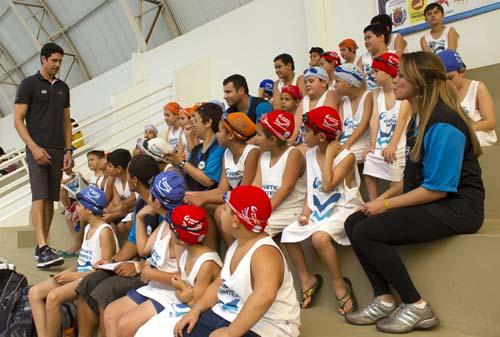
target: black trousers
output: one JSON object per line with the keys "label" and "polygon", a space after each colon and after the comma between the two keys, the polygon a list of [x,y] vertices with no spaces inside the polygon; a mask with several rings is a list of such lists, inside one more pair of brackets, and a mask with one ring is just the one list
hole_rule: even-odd
{"label": "black trousers", "polygon": [[389,283],[397,291],[404,303],[416,303],[421,297],[415,287],[403,262],[393,246],[427,242],[458,234],[457,233],[433,217],[421,207],[417,206],[389,210],[383,213],[367,217],[361,212],[354,213],[345,221],[345,229],[355,252],[371,283],[375,297],[385,294],[390,294]]}

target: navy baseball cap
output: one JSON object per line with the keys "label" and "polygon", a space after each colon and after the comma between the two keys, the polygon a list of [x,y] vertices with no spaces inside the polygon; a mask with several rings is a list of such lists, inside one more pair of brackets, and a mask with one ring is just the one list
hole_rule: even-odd
{"label": "navy baseball cap", "polygon": [[264,92],[270,95],[273,95],[274,81],[270,79],[265,79],[260,82],[259,87],[260,88],[264,89]]}
{"label": "navy baseball cap", "polygon": [[436,55],[441,59],[441,60],[445,67],[446,72],[460,71],[461,69],[466,68],[466,66],[459,54],[456,51],[448,49],[443,51]]}
{"label": "navy baseball cap", "polygon": [[91,211],[95,214],[102,215],[104,209],[107,205],[107,201],[105,193],[100,189],[93,186],[89,186],[76,194],[77,200],[82,205],[87,209]]}
{"label": "navy baseball cap", "polygon": [[185,182],[183,177],[179,173],[171,171],[163,172],[159,174],[155,177],[151,186],[151,194],[154,199],[158,199],[161,205],[167,210],[171,210],[183,203],[185,192]]}

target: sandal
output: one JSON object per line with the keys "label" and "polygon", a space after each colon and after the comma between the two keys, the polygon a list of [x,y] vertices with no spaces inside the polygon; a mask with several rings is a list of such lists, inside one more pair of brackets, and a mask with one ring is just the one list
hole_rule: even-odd
{"label": "sandal", "polygon": [[75,253],[70,253],[66,251],[60,250],[57,253],[58,256],[65,258],[77,258],[79,255],[79,251],[73,252]]}
{"label": "sandal", "polygon": [[[310,307],[312,304],[315,297],[314,296],[317,291],[321,288],[323,281],[322,276],[318,274],[315,274],[316,282],[313,286],[308,289],[300,293],[299,299],[300,305],[302,309],[306,309]],[[306,307],[304,304],[305,300],[307,299],[310,298],[310,300]]]}
{"label": "sandal", "polygon": [[[357,301],[355,296],[353,290],[352,284],[349,278],[345,277],[343,279],[346,285],[346,291],[344,295],[341,299],[336,299],[339,314],[343,316],[348,313],[352,312],[357,310]],[[347,312],[343,315],[340,312],[341,308],[343,310],[345,305],[350,299],[352,303],[352,309],[348,312]]]}

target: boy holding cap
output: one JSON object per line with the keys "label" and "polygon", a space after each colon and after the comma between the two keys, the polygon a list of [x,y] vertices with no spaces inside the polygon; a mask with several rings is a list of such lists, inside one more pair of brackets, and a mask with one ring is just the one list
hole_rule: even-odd
{"label": "boy holding cap", "polygon": [[[282,88],[286,85],[295,85],[304,90],[304,77],[295,73],[295,66],[294,61],[291,55],[284,53],[286,54],[281,54],[275,57],[274,62],[274,66],[275,72],[279,79],[274,83],[274,88],[273,97],[277,98],[280,97],[280,93]],[[281,101],[277,99],[273,101],[273,109],[279,109]]]}
{"label": "boy holding cap", "polygon": [[293,279],[282,253],[276,243],[264,231],[272,211],[271,203],[265,192],[256,186],[241,186],[226,194],[225,200],[226,204],[221,218],[223,230],[235,238],[235,242],[228,249],[221,274],[208,288],[202,297],[191,306],[191,310],[176,326],[174,335],[183,337],[234,336],[256,337],[254,336],[294,337],[299,335],[300,311],[293,285]]}
{"label": "boy holding cap", "polygon": [[356,43],[353,39],[344,39],[344,40],[340,42],[339,46],[340,50],[340,54],[345,63],[355,63],[356,53],[356,49],[357,51],[358,47]]}
{"label": "boy holding cap", "polygon": [[473,121],[472,125],[477,136],[481,146],[491,146],[497,142],[497,136],[495,130],[496,123],[492,97],[487,87],[483,82],[472,80],[465,78],[466,66],[458,53],[452,50],[445,50],[438,54],[445,67],[448,78],[457,90],[461,101],[461,106]]}
{"label": "boy holding cap", "polygon": [[376,81],[371,67],[373,59],[374,58],[388,51],[388,44],[390,36],[389,32],[383,24],[371,24],[363,29],[365,45],[367,50],[358,61],[357,65],[363,72],[363,77],[365,82],[366,88],[371,91],[375,90],[376,86]]}
{"label": "boy holding cap", "polygon": [[[281,241],[285,243],[299,243],[311,237],[313,245],[323,261],[331,276],[339,311],[342,314],[352,311],[356,306],[352,291],[352,286],[350,280],[342,276],[336,250],[332,244],[332,240],[341,245],[350,245],[344,230],[344,220],[362,206],[362,200],[359,193],[360,179],[356,165],[355,157],[348,149],[342,149],[339,140],[342,128],[341,120],[336,110],[330,107],[323,106],[310,110],[304,118],[305,129],[304,140],[309,149],[306,154],[307,172],[307,195],[302,212],[297,221],[293,222],[283,230]],[[318,287],[312,287],[302,293],[301,298],[304,307],[310,304]]]}

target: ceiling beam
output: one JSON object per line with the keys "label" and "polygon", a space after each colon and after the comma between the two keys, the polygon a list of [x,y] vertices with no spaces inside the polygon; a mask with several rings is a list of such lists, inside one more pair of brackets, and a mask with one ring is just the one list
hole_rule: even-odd
{"label": "ceiling beam", "polygon": [[[140,26],[133,13],[128,0],[118,0],[126,17],[130,27],[136,39],[138,51],[143,52],[147,51],[148,49],[145,39]],[[139,22],[142,17],[143,16],[139,16]],[[143,0],[138,0],[141,1]]]}
{"label": "ceiling beam", "polygon": [[177,37],[181,35],[179,28],[171,11],[170,8],[167,3],[166,0],[160,0],[163,4],[163,8],[162,15],[165,23],[173,38]]}

